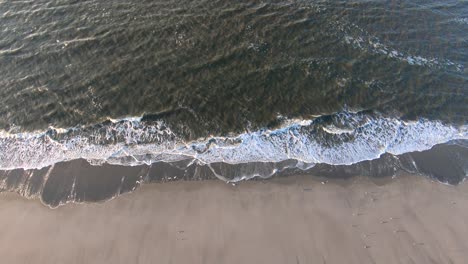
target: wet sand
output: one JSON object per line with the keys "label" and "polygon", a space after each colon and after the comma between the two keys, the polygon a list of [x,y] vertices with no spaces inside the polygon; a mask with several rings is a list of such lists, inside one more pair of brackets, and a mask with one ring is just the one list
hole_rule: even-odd
{"label": "wet sand", "polygon": [[136,191],[103,203],[93,204],[68,204],[52,210],[38,200],[28,200],[12,193],[0,193],[0,255],[3,263],[201,263],[360,263],[465,263],[468,258],[468,185],[448,186],[415,175],[377,181],[362,177],[324,182],[314,177],[297,177],[247,182],[234,186],[217,181],[159,183],[145,185]]}

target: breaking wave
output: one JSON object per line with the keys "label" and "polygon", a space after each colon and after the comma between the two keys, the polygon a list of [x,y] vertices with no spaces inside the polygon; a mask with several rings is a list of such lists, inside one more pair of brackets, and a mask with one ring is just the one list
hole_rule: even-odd
{"label": "breaking wave", "polygon": [[292,160],[298,161],[296,166],[310,167],[318,163],[334,165],[349,165],[362,161],[375,159],[386,153],[397,155],[409,152],[428,150],[435,145],[458,139],[468,139],[468,129],[466,125],[455,126],[425,119],[414,121],[404,121],[397,118],[384,117],[378,114],[361,112],[357,113],[342,112],[309,120],[286,120],[279,127],[272,129],[264,129],[228,137],[215,136],[191,141],[186,141],[178,135],[162,120],[146,120],[142,118],[130,118],[119,120],[111,120],[91,126],[64,129],[50,128],[46,131],[29,133],[0,132],[0,170],[9,170],[18,168],[29,169],[43,168],[59,162],[80,159],[85,159],[96,165],[104,163],[132,166],[144,164],[150,164],[161,161],[172,162],[191,160],[206,164],[211,164],[220,162],[230,164],[241,164],[253,162],[270,162],[274,163]]}

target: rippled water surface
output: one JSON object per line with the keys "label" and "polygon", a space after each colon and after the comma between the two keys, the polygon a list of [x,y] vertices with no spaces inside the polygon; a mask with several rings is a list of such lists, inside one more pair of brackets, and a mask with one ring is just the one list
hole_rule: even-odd
{"label": "rippled water surface", "polygon": [[189,159],[203,164],[295,161],[294,166],[312,166],[318,163],[341,165],[375,159],[386,153],[396,155],[429,149],[437,144],[467,139],[468,93],[468,1],[299,1],[202,0],[196,1],[74,1],[66,0],[0,1],[0,170],[41,168],[60,162],[84,158],[94,164],[138,165],[164,161],[173,162]]}

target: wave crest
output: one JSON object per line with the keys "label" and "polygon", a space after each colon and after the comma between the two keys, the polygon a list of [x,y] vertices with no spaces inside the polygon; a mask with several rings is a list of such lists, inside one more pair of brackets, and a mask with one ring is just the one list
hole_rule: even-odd
{"label": "wave crest", "polygon": [[64,129],[51,128],[44,132],[10,134],[6,132],[0,132],[0,170],[9,170],[18,168],[31,169],[46,167],[59,162],[83,158],[94,164],[104,163],[133,166],[161,161],[171,162],[190,159],[206,164],[218,163],[237,164],[255,162],[280,162],[294,159],[307,168],[317,163],[336,165],[350,165],[361,161],[375,159],[386,153],[397,155],[409,152],[427,150],[435,145],[458,139],[468,139],[468,130],[466,125],[458,126],[447,125],[440,122],[423,119],[409,122],[372,113],[355,113],[343,112],[332,115],[319,117],[312,120],[286,120],[283,126],[275,129],[265,129],[230,137],[210,137],[187,142],[173,132],[163,120],[147,121],[137,118],[131,118],[120,120],[110,120],[93,126]]}

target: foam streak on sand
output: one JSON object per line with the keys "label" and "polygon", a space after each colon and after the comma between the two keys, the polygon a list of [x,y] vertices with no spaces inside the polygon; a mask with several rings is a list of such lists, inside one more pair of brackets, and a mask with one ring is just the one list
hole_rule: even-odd
{"label": "foam streak on sand", "polygon": [[407,122],[397,119],[358,113],[341,113],[330,116],[325,116],[312,120],[304,120],[296,122],[286,121],[287,125],[276,129],[267,129],[242,134],[232,137],[213,137],[186,142],[173,132],[162,120],[152,121],[144,121],[134,118],[107,122],[93,126],[64,129],[52,128],[45,132],[12,134],[3,132],[0,138],[0,169],[7,170],[19,168],[30,169],[46,167],[59,162],[84,158],[94,164],[106,163],[132,166],[164,161],[172,162],[189,159],[194,159],[205,164],[220,162],[231,164],[255,162],[279,162],[287,160],[294,160],[309,164],[323,163],[333,165],[347,165],[366,160],[373,160],[385,153],[397,155],[409,152],[427,150],[435,145],[458,139],[468,139],[468,129],[466,125],[456,127],[423,119],[417,121]]}

